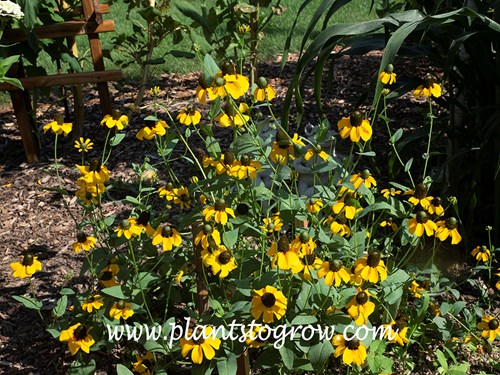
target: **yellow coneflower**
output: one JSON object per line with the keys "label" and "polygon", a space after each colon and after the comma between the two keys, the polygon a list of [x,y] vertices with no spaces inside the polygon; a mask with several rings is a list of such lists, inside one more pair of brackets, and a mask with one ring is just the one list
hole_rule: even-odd
{"label": "yellow coneflower", "polygon": [[363,115],[359,111],[355,111],[348,117],[343,117],[337,124],[341,136],[344,140],[349,137],[352,142],[359,142],[361,139],[366,142],[371,138],[372,134],[372,128],[369,121],[365,119],[363,119]]}
{"label": "yellow coneflower", "polygon": [[252,301],[251,315],[257,320],[261,319],[265,323],[272,323],[276,320],[280,320],[286,312],[287,306],[287,299],[281,291],[271,286],[267,286],[259,290],[253,290],[254,294]]}

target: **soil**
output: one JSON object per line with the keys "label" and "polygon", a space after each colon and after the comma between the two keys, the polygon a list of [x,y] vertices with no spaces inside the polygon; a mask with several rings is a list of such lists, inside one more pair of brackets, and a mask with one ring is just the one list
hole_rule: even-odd
{"label": "soil", "polygon": [[[22,144],[12,108],[8,104],[0,109],[0,353],[0,374],[65,374],[72,359],[67,349],[49,334],[37,313],[27,309],[12,299],[12,295],[26,295],[34,292],[45,303],[41,312],[46,322],[62,287],[84,288],[85,280],[78,274],[84,255],[74,253],[70,248],[75,239],[75,226],[65,208],[60,194],[49,188],[57,188],[53,154],[54,136],[40,132],[41,160],[38,164],[25,164]],[[376,51],[363,56],[344,56],[336,61],[333,79],[324,85],[329,89],[324,96],[323,106],[327,120],[334,124],[353,109],[380,65],[381,52]],[[133,188],[132,162],[139,163],[152,150],[149,143],[135,141],[135,134],[143,125],[144,114],[132,116],[125,141],[116,149],[108,167],[112,172],[114,181],[120,183],[119,193],[112,192],[103,207],[106,212],[127,215],[119,201]],[[197,83],[197,73],[182,75],[163,75],[154,83],[162,89],[161,99],[167,101],[169,110],[174,114],[193,99]],[[297,56],[292,54],[281,76],[279,70],[279,59],[262,65],[259,72],[269,78],[277,93],[274,105],[279,114],[288,85],[296,66]],[[84,135],[91,138],[97,146],[104,142],[105,132],[99,124],[102,117],[96,92],[90,87],[84,87],[85,114]],[[69,137],[60,142],[58,159],[64,188],[72,193],[77,175],[73,166],[81,161]],[[413,124],[421,123],[423,103],[409,100],[407,96],[390,107],[400,124],[405,124],[405,131],[412,131]],[[9,264],[20,260],[21,254],[27,251],[33,253],[43,264],[43,270],[31,280],[13,278]],[[457,353],[458,359],[468,361],[476,372],[494,373],[493,364],[499,362],[498,345],[491,353],[467,352]],[[41,126],[54,119],[54,114],[62,109],[59,93],[54,93],[49,97],[41,98],[36,111],[37,123]],[[110,84],[115,107],[125,109],[131,105],[136,91],[134,83]],[[436,374],[434,351],[426,349],[412,351],[416,367],[413,374]],[[377,152],[377,164],[386,165],[389,145],[386,133],[380,131],[380,136],[374,137],[374,148]],[[451,274],[460,275],[467,266],[461,258],[448,255],[442,269]],[[310,85],[304,92],[306,108],[304,122],[317,123],[317,117]],[[397,80],[419,75],[419,63],[403,62]],[[96,362],[108,373],[115,372],[110,364],[114,359],[112,354],[100,353]],[[175,167],[186,181],[193,172],[179,162]],[[151,105],[152,97],[147,93],[143,104]]]}

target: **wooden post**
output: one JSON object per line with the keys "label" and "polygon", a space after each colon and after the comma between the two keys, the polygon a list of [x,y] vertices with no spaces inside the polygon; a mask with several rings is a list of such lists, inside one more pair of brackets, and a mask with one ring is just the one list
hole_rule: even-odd
{"label": "wooden post", "polygon": [[[102,50],[98,33],[89,33],[88,35],[94,68],[95,71],[104,71],[105,69]],[[102,15],[100,8],[99,0],[82,0],[82,4],[85,20],[86,22],[94,20],[98,25],[103,23]],[[100,99],[100,103],[103,116],[112,112],[112,106],[107,82],[96,83]]]}
{"label": "wooden post", "polygon": [[[39,161],[39,148],[38,141],[34,133],[35,125],[32,114],[33,113],[30,96],[28,90],[15,90],[9,92],[17,121],[20,131],[25,154],[26,161],[29,163],[34,163]],[[24,70],[22,64],[22,60],[12,66],[8,74],[12,73],[14,77],[24,77]]]}

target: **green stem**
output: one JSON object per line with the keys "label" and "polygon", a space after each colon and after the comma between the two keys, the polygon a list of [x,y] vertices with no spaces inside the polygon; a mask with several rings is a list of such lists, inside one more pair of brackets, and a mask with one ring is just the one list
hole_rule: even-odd
{"label": "green stem", "polygon": [[425,179],[427,170],[428,162],[428,161],[430,157],[430,148],[432,136],[433,125],[433,121],[432,102],[430,98],[429,97],[428,103],[429,101],[429,115],[430,121],[429,136],[427,146],[427,150],[425,156],[425,161],[423,173],[423,179]]}

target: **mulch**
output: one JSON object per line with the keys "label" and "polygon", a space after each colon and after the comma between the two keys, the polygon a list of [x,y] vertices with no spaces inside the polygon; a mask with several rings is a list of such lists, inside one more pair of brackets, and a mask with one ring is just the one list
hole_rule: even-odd
{"label": "mulch", "polygon": [[[53,156],[54,136],[40,134],[41,162],[36,164],[25,164],[20,136],[11,105],[0,108],[0,352],[0,374],[65,374],[72,359],[65,345],[60,344],[45,330],[45,326],[35,311],[27,309],[12,299],[12,295],[25,295],[34,293],[45,303],[41,313],[46,321],[50,320],[50,313],[62,287],[83,288],[87,281],[78,274],[84,255],[71,252],[71,244],[75,239],[75,226],[58,193],[46,188],[57,188]],[[329,89],[323,104],[326,116],[333,126],[343,116],[348,116],[380,64],[381,52],[376,51],[363,56],[345,56],[336,61],[333,79],[325,84]],[[146,110],[132,118],[125,140],[116,149],[108,167],[112,172],[113,180],[122,182],[119,194],[112,192],[103,207],[106,212],[125,216],[127,212],[120,202],[134,182],[132,163],[139,163],[153,151],[149,143],[136,141],[135,134],[143,125],[143,118],[150,113]],[[158,77],[156,83],[162,90],[161,99],[167,102],[169,110],[174,115],[193,99],[197,83],[197,72],[180,76],[173,74]],[[98,148],[104,142],[105,132],[99,124],[102,117],[96,92],[90,87],[84,87],[85,116],[84,135],[92,139]],[[261,66],[259,73],[267,77],[278,93],[274,103],[277,114],[280,110],[298,56],[292,55],[282,75],[279,69],[279,59]],[[64,188],[71,192],[76,190],[74,182],[77,176],[73,166],[81,160],[69,138],[62,140],[59,149],[59,159]],[[43,264],[43,270],[31,280],[13,278],[9,263],[18,261],[25,250],[33,253]],[[55,90],[50,97],[41,98],[37,106],[36,117],[40,127],[54,118],[54,114],[61,111],[62,105]],[[401,123],[412,124],[420,122],[422,103],[406,100],[394,104],[392,109]],[[117,108],[125,109],[132,104],[136,88],[132,82],[111,85],[112,97]],[[304,122],[317,123],[317,117],[313,101],[312,89],[309,85],[304,92],[306,107]],[[418,352],[420,357],[416,359],[419,369],[415,374],[431,374],[436,372],[432,364],[433,354]],[[490,356],[467,353],[463,356],[475,365],[474,369],[491,371]],[[374,145],[380,165],[385,164],[390,147],[383,132]],[[108,374],[113,372],[108,353],[99,353],[97,362]],[[186,181],[193,172],[179,161],[174,167]],[[405,62],[402,66],[407,73],[414,75],[420,72],[416,62]],[[151,105],[152,97],[147,93],[143,104]]]}

